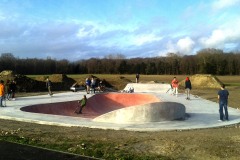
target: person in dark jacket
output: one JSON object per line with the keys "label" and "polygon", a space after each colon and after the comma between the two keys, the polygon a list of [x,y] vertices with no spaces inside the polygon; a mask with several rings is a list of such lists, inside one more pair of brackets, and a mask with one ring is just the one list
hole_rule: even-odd
{"label": "person in dark jacket", "polygon": [[140,76],[138,72],[136,75],[136,83],[140,82],[139,81]]}
{"label": "person in dark jacket", "polygon": [[190,77],[186,77],[185,83],[185,87],[187,98],[185,99],[190,100],[190,91],[192,88],[191,82],[189,78]]}
{"label": "person in dark jacket", "polygon": [[17,88],[16,83],[16,81],[12,80],[10,84],[11,96],[12,100],[15,100],[15,93]]}
{"label": "person in dark jacket", "polygon": [[[229,120],[228,109],[228,100],[229,94],[228,90],[225,89],[225,85],[223,83],[221,86],[221,90],[218,91],[219,108],[220,118],[219,122],[220,121],[223,121],[224,119],[228,121]],[[225,113],[225,114],[224,116],[223,109]]]}

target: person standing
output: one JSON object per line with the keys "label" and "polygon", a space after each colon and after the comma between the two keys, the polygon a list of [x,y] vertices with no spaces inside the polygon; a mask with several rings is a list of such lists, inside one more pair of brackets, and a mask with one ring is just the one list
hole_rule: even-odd
{"label": "person standing", "polygon": [[86,106],[87,100],[86,95],[84,95],[82,99],[77,102],[80,104],[80,108],[78,112],[78,107],[76,108],[75,113],[80,114],[82,114],[82,109]]}
{"label": "person standing", "polygon": [[16,90],[17,86],[16,88],[16,83],[13,79],[10,84],[11,96],[12,100],[15,100],[15,94]]}
{"label": "person standing", "polygon": [[51,97],[53,95],[52,90],[52,83],[47,77],[46,86],[48,90],[48,93]]}
{"label": "person standing", "polygon": [[177,97],[178,94],[178,91],[179,83],[176,77],[174,77],[171,83],[173,90],[173,95],[174,93]]}
{"label": "person standing", "polygon": [[185,99],[190,100],[190,91],[192,88],[191,82],[189,78],[190,77],[186,77],[185,84],[185,88],[187,96],[187,98]]}
{"label": "person standing", "polygon": [[93,76],[91,79],[91,91],[92,89],[95,95],[96,84],[96,80]]}
{"label": "person standing", "polygon": [[86,88],[86,93],[89,94],[90,92],[91,81],[90,78],[86,78],[85,82]]}
{"label": "person standing", "polygon": [[3,105],[3,101],[5,97],[5,91],[4,82],[2,79],[0,82],[0,107],[5,107]]}
{"label": "person standing", "polygon": [[140,76],[138,72],[136,75],[136,83],[140,82],[139,81]]}
{"label": "person standing", "polygon": [[7,80],[5,87],[6,94],[5,98],[8,100],[10,100],[11,96],[11,90],[10,83],[11,85],[10,80]]}
{"label": "person standing", "polygon": [[[223,83],[221,86],[221,90],[218,91],[218,96],[219,106],[220,120],[218,121],[223,121],[224,119],[228,121],[229,120],[228,113],[228,100],[229,94],[228,90],[225,89],[225,85]],[[225,118],[224,116],[223,109],[225,113]]]}

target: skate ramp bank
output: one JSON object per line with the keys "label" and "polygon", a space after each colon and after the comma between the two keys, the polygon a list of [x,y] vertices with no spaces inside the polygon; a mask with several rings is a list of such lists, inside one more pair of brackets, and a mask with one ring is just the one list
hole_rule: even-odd
{"label": "skate ramp bank", "polygon": [[166,93],[169,89],[171,87],[170,84],[153,83],[152,83],[128,83],[124,89],[126,91],[131,87],[132,87],[134,88],[134,92],[164,92]]}
{"label": "skate ramp bank", "polygon": [[103,94],[97,94],[93,96],[88,99],[86,108],[88,108],[90,112],[94,113],[98,113],[98,115],[96,117],[107,113],[110,112],[124,108],[127,108],[133,106],[145,105],[146,104],[156,102],[160,102],[160,100],[156,97],[155,96],[150,94],[122,93],[105,93]]}
{"label": "skate ramp bank", "polygon": [[28,106],[20,108],[21,111],[37,113],[48,114],[60,115],[71,116],[79,116],[73,112],[75,111],[75,110],[79,104],[78,105],[77,101],[71,101],[67,102],[60,102],[56,103],[40,104]]}
{"label": "skate ramp bank", "polygon": [[112,111],[132,106],[137,106],[160,101],[158,98],[153,95],[147,94],[123,93],[104,93],[102,94],[98,94],[91,96],[93,97],[88,98],[86,107],[82,110],[83,114],[78,114],[74,113],[74,112],[79,105],[77,101],[62,102],[54,103],[42,104],[34,105],[23,107],[19,110],[29,112],[46,114],[61,115],[78,117],[89,118],[95,118],[103,114],[105,114]]}
{"label": "skate ramp bank", "polygon": [[186,109],[184,105],[179,103],[173,102],[156,102],[154,103],[150,103],[143,105],[134,106],[126,108],[124,108],[114,111],[105,114],[95,118],[93,121],[100,122],[109,122],[121,124],[127,123],[146,122],[156,122],[165,121],[180,120],[184,120],[185,118],[186,113]]}

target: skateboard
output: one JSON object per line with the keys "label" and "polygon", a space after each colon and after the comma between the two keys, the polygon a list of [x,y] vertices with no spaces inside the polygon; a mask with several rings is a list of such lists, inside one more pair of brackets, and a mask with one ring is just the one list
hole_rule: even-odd
{"label": "skateboard", "polygon": [[170,90],[173,91],[172,85],[169,86],[171,86],[167,91],[166,93],[168,93]]}

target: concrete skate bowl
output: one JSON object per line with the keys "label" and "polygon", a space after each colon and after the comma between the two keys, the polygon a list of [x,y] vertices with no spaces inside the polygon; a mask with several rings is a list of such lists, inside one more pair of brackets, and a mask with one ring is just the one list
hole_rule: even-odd
{"label": "concrete skate bowl", "polygon": [[61,102],[57,103],[41,104],[23,107],[20,109],[21,111],[37,113],[49,114],[60,115],[71,116],[89,118],[95,118],[101,115],[112,111],[131,106],[138,105],[143,105],[148,103],[159,102],[158,98],[152,95],[146,94],[141,94],[119,93],[107,93],[105,94],[98,94],[91,96],[93,97],[88,98],[86,107],[82,110],[83,114],[78,114],[74,113],[74,112],[79,105],[77,101]]}
{"label": "concrete skate bowl", "polygon": [[90,118],[97,122],[125,123],[146,122],[156,122],[160,121],[184,119],[185,115],[185,106],[181,104],[173,102],[161,102],[158,98],[153,95],[149,94],[121,93],[108,93],[106,94],[97,94],[89,98],[88,97],[87,106],[83,110],[83,114],[79,114],[73,113],[79,104],[75,101],[64,102],[45,104],[41,104],[23,107],[22,106],[21,111],[37,113],[58,115],[71,116],[77,117]]}

